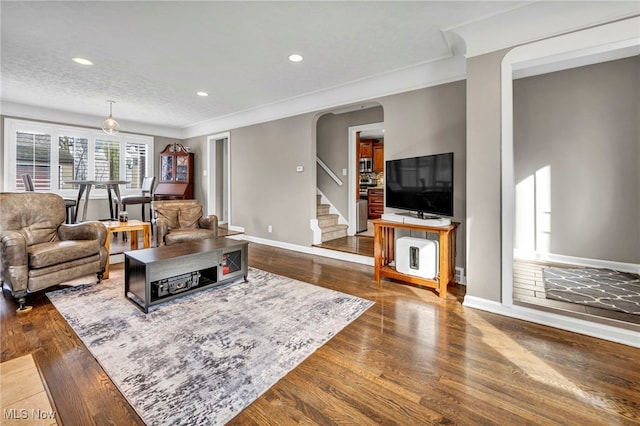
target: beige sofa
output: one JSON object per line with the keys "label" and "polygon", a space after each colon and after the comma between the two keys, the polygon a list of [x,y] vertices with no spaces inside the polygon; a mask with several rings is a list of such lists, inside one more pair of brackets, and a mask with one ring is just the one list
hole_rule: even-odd
{"label": "beige sofa", "polygon": [[216,215],[203,216],[202,207],[200,203],[196,200],[160,200],[152,202],[153,220],[157,245],[170,245],[175,243],[189,241],[213,238],[217,238],[218,230],[218,219]]}
{"label": "beige sofa", "polygon": [[4,287],[8,288],[19,303],[22,311],[28,294],[86,275],[96,273],[99,282],[102,278],[107,258],[105,243],[107,234],[105,226],[97,221],[74,224],[65,224],[66,207],[63,198],[55,194],[48,193],[27,192],[23,193],[0,193],[0,276]]}

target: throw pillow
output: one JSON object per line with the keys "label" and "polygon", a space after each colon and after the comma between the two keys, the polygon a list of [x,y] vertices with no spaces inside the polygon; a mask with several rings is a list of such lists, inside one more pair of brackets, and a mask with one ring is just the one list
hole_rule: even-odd
{"label": "throw pillow", "polygon": [[168,223],[169,229],[174,229],[179,227],[179,222],[178,218],[179,212],[179,208],[173,208],[164,207],[160,208],[156,208],[155,210],[158,218],[165,219]]}
{"label": "throw pillow", "polygon": [[180,228],[197,228],[199,219],[202,217],[202,206],[194,206],[192,207],[182,207],[179,212],[178,217]]}

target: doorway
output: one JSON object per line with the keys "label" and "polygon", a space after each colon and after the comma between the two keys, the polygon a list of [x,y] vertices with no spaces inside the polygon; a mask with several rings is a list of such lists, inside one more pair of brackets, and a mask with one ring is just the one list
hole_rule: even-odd
{"label": "doorway", "polygon": [[[574,312],[560,311],[536,304],[528,306],[514,302],[514,271],[518,271],[525,267],[531,269],[531,265],[518,265],[514,263],[514,241],[516,210],[516,184],[514,172],[513,113],[513,82],[514,72],[535,65],[539,66],[553,62],[563,57],[586,59],[596,58],[598,53],[607,52],[613,56],[613,52],[625,54],[630,45],[637,47],[637,21],[620,21],[614,23],[517,47],[512,50],[503,58],[501,66],[501,132],[502,136],[501,159],[502,185],[501,189],[502,289],[501,307],[494,312],[591,336],[637,346],[637,325],[622,322],[616,319],[612,320],[593,321],[594,316],[578,315]],[[546,262],[541,266],[547,266]]]}
{"label": "doorway", "polygon": [[229,225],[231,220],[231,207],[230,151],[229,147],[230,135],[227,131],[226,133],[209,136],[207,139],[207,168],[205,171],[208,182],[207,206],[208,210],[208,214],[215,214],[218,218],[220,224],[225,224]]}
{"label": "doorway", "polygon": [[370,124],[348,127],[349,133],[348,154],[349,158],[348,183],[349,198],[348,209],[349,222],[348,235],[354,235],[358,234],[357,224],[358,222],[358,202],[359,197],[356,196],[359,190],[360,176],[360,166],[359,151],[358,147],[361,139],[369,138],[370,139],[384,139],[384,121]]}

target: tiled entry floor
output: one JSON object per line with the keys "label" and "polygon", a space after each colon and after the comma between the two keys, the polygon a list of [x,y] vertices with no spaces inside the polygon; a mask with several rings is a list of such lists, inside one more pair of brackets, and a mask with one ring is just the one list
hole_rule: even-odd
{"label": "tiled entry floor", "polygon": [[32,354],[24,356],[0,363],[0,387],[1,415],[0,422],[3,426],[18,425],[57,425],[56,415],[49,398]]}
{"label": "tiled entry floor", "polygon": [[516,259],[513,264],[513,298],[514,304],[532,307],[591,321],[640,331],[640,315],[629,314],[621,312],[578,304],[547,299],[541,270],[546,267],[566,267],[575,268],[580,266],[561,264],[539,261]]}

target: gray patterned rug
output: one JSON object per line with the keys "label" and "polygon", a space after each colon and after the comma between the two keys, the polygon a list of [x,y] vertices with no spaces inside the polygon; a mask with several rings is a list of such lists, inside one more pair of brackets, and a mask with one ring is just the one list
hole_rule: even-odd
{"label": "gray patterned rug", "polygon": [[146,315],[124,298],[123,282],[111,279],[97,285],[78,286],[47,293],[50,300],[75,331],[133,407],[148,425],[204,425],[226,423],[326,342],[373,305],[370,301],[259,270],[250,268],[248,282],[240,282],[202,291],[155,307]]}
{"label": "gray patterned rug", "polygon": [[640,276],[630,273],[620,272],[608,269],[584,268],[543,268],[543,275],[546,294],[546,298],[585,305],[633,314],[640,314]]}

